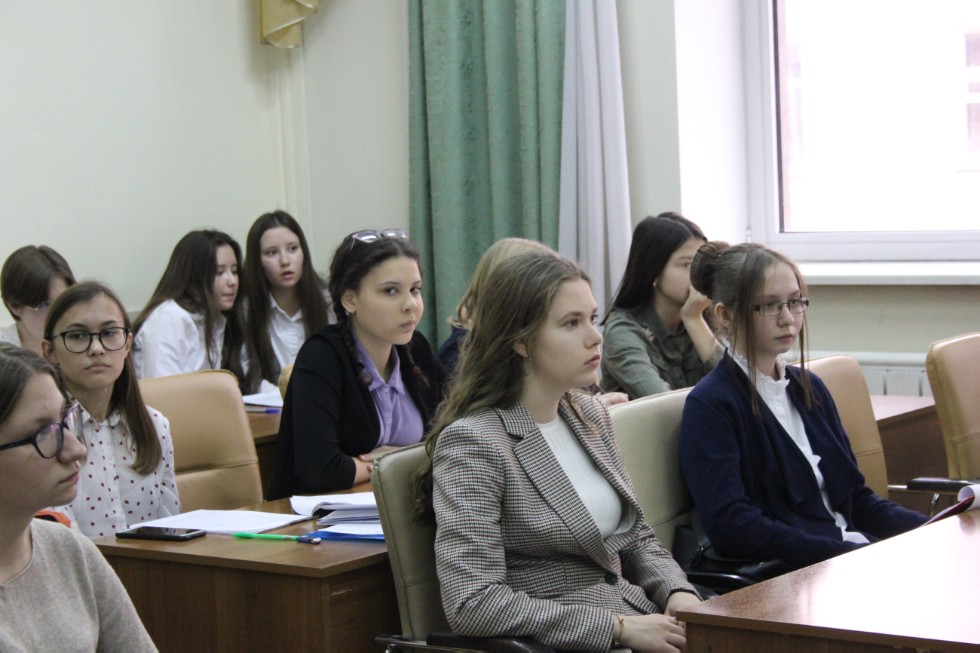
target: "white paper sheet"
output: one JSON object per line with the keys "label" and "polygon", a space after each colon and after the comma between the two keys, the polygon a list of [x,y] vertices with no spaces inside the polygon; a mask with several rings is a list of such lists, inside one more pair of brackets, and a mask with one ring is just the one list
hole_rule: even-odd
{"label": "white paper sheet", "polygon": [[137,526],[155,526],[175,528],[202,529],[211,533],[229,533],[242,532],[257,533],[278,528],[307,519],[307,516],[240,510],[207,510],[202,509],[141,523]]}

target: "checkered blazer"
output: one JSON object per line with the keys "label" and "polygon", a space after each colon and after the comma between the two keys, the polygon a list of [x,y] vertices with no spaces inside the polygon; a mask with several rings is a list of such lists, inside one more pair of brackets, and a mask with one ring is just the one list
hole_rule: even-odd
{"label": "checkered blazer", "polygon": [[437,523],[435,554],[445,613],[454,634],[469,636],[528,636],[558,649],[607,650],[613,641],[613,613],[636,614],[662,612],[669,595],[676,590],[694,591],[684,574],[645,522],[613,434],[612,423],[604,407],[593,398],[577,394],[563,397],[558,412],[608,481],[632,509],[636,519],[627,531],[604,538],[531,417],[520,403],[509,409],[488,409],[453,422],[440,435],[433,457],[433,500]]}

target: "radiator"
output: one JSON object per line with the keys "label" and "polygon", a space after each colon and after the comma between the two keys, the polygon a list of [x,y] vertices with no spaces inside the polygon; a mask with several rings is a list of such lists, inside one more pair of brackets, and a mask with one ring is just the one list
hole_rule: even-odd
{"label": "radiator", "polygon": [[870,393],[876,395],[932,396],[924,365],[924,355],[892,352],[814,352],[809,353],[809,358],[837,354],[844,354],[855,358],[862,368]]}

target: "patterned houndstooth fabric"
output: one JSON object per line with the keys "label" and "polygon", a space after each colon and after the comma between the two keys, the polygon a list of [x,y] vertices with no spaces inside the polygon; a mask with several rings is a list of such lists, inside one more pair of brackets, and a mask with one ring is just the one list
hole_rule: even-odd
{"label": "patterned houndstooth fabric", "polygon": [[631,614],[661,612],[669,595],[676,590],[694,591],[683,573],[644,521],[613,434],[613,426],[604,406],[590,397],[578,394],[564,397],[558,411],[605,477],[632,508],[636,518],[631,528],[604,539],[528,412],[519,404],[510,409],[489,409],[453,422],[440,436],[433,458],[434,506],[438,525],[435,545],[436,563],[447,618],[455,634],[470,636],[528,636],[558,649],[607,650],[612,643],[613,613]]}

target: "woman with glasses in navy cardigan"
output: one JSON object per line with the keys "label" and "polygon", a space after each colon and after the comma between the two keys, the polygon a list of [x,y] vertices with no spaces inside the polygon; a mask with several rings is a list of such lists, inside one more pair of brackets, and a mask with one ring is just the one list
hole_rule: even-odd
{"label": "woman with glasses in navy cardigan", "polygon": [[[804,354],[806,285],[796,265],[784,255],[757,244],[729,245],[713,241],[701,247],[692,261],[691,276],[694,287],[711,299],[713,319],[726,339],[726,356],[689,394],[681,420],[680,459],[685,478],[708,537],[720,555],[753,560],[781,560],[794,569],[809,565],[924,524],[926,517],[879,497],[866,485],[828,389],[818,377],[806,370]],[[799,340],[800,366],[787,365],[783,357]]]}
{"label": "woman with glasses in navy cardigan", "polygon": [[370,479],[373,458],[388,450],[420,441],[442,396],[444,372],[425,337],[416,330],[423,313],[418,251],[401,229],[380,231],[360,231],[346,237],[335,252],[331,265],[328,286],[337,321],[314,334],[300,349],[287,388],[278,439],[276,469],[267,493],[268,499],[346,489]]}

